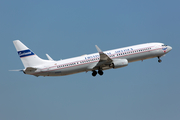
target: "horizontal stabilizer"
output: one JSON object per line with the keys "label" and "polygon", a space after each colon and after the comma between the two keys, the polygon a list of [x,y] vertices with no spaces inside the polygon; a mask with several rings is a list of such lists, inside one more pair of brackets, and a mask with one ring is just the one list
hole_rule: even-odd
{"label": "horizontal stabilizer", "polygon": [[28,72],[32,72],[36,70],[37,70],[37,68],[29,67],[27,67],[24,72],[27,73]]}
{"label": "horizontal stabilizer", "polygon": [[13,71],[20,72],[24,70],[22,69],[18,69],[20,70],[10,70],[8,71]]}
{"label": "horizontal stabilizer", "polygon": [[11,71],[24,72],[25,74],[33,72],[37,70],[37,68],[29,67],[28,67],[25,69],[13,70],[8,70]]}

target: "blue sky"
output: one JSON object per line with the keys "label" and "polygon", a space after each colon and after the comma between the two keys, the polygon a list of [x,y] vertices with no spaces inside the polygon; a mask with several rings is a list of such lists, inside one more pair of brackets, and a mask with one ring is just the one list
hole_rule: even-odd
{"label": "blue sky", "polygon": [[[111,120],[167,120],[171,119],[176,120],[180,120],[180,81],[179,77],[180,61],[179,51],[180,39],[180,6],[179,8],[180,1],[176,0],[153,0],[149,1],[139,0],[113,0],[109,1],[105,0],[93,0],[89,1],[85,0],[67,1],[53,0],[49,1],[33,0],[29,1],[17,0],[0,0],[0,38],[1,42],[0,47],[2,56],[1,59],[1,66],[0,70],[1,74],[0,87],[0,120],[38,120],[40,119],[47,120],[51,119],[56,120],[101,120]],[[9,72],[8,70],[24,68],[13,45],[12,41],[17,39],[20,40],[37,54],[41,58],[47,59],[45,55],[47,52],[53,59],[58,60],[78,56],[85,54],[95,53],[96,49],[94,45],[98,45],[103,51],[142,43],[153,42],[161,42],[173,47],[172,51],[162,58],[163,62],[159,64],[157,58],[131,63],[125,68],[104,71],[104,76],[91,77],[91,72],[59,77],[37,77],[31,76],[18,72]]]}

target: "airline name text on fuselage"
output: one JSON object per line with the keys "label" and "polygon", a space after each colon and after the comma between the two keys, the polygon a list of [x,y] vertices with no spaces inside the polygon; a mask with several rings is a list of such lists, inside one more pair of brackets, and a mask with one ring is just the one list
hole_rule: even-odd
{"label": "airline name text on fuselage", "polygon": [[[123,52],[132,51],[133,49],[134,48],[131,48],[127,49],[119,50],[115,51],[115,53],[119,53]],[[88,56],[84,58],[86,59],[91,59],[101,57],[98,55],[91,55],[93,56]],[[104,54],[110,55],[113,53],[110,52],[108,52]]]}
{"label": "airline name text on fuselage", "polygon": [[132,51],[133,49],[134,48],[130,48],[128,49],[127,49],[115,51],[115,53],[119,53],[123,52]]}

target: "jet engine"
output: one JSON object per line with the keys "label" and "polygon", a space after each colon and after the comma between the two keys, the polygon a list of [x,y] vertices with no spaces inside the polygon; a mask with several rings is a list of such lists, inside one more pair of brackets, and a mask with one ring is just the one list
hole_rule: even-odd
{"label": "jet engine", "polygon": [[114,59],[110,66],[111,67],[115,69],[117,68],[124,67],[128,65],[128,60],[126,59]]}

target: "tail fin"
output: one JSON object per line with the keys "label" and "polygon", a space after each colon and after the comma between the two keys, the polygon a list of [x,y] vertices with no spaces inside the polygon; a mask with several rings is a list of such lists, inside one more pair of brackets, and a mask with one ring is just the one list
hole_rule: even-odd
{"label": "tail fin", "polygon": [[43,64],[47,61],[40,58],[32,51],[27,47],[20,41],[18,40],[14,40],[16,41],[13,41],[15,47],[22,62],[25,68],[30,67],[31,67]]}

